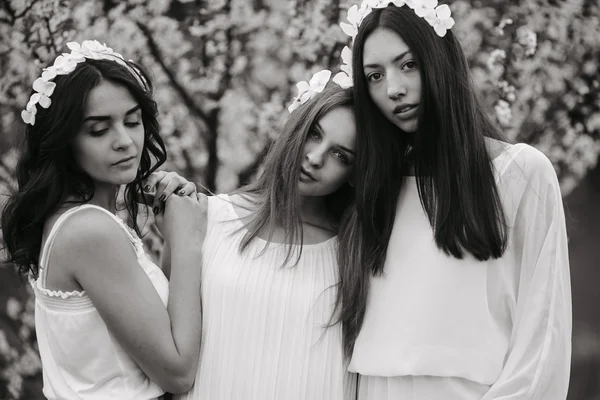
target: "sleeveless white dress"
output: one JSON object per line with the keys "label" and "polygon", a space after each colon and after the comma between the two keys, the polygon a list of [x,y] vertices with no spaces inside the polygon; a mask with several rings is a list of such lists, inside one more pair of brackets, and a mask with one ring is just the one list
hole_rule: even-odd
{"label": "sleeveless white dress", "polygon": [[[156,399],[165,392],[149,379],[131,358],[126,353],[109,331],[100,315],[84,291],[63,292],[46,289],[46,265],[56,236],[64,222],[74,214],[91,209],[99,210],[112,218],[126,233],[136,253],[139,266],[146,273],[166,307],[169,293],[168,281],[160,268],[151,261],[144,251],[141,240],[122,220],[103,208],[92,205],[82,205],[69,210],[60,216],[54,224],[41,252],[38,278],[30,281],[34,289],[35,297],[35,325],[43,372],[43,392],[46,398],[53,400],[89,399],[94,400],[127,399]],[[123,301],[127,301],[128,293],[123,293]]]}

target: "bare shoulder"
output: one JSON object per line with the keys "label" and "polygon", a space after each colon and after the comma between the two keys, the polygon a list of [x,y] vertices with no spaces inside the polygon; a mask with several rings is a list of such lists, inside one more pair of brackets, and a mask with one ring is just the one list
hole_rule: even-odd
{"label": "bare shoulder", "polygon": [[52,257],[55,262],[70,266],[86,265],[83,260],[93,261],[97,258],[105,258],[111,255],[135,255],[126,232],[111,216],[100,210],[93,208],[87,208],[75,212],[66,219],[57,234],[53,246]]}

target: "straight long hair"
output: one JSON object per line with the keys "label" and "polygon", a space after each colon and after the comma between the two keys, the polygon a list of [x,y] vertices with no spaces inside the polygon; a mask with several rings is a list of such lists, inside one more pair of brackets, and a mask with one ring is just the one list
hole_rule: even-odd
{"label": "straight long hair", "polygon": [[166,148],[160,136],[156,104],[152,98],[152,86],[149,77],[139,65],[125,60],[126,66],[113,61],[85,59],[71,74],[58,76],[53,80],[56,84],[50,107],[46,109],[38,107],[35,125],[27,125],[23,147],[16,168],[17,187],[3,207],[1,221],[4,245],[7,253],[7,261],[16,265],[22,277],[37,276],[38,272],[44,222],[70,198],[76,199],[68,203],[83,204],[90,201],[94,195],[94,180],[76,164],[72,146],[73,140],[80,130],[83,119],[86,100],[91,90],[105,80],[125,87],[140,106],[145,138],[139,167],[135,180],[127,185],[124,192],[126,208],[131,218],[135,232],[142,234],[136,222],[138,210],[136,194],[142,192],[141,183],[166,160]]}
{"label": "straight long hair", "polygon": [[[369,277],[382,273],[408,156],[409,147],[413,158],[419,197],[433,230],[437,247],[450,256],[461,259],[468,253],[479,261],[501,257],[506,248],[507,236],[504,214],[494,176],[492,163],[485,144],[485,137],[500,139],[502,135],[489,118],[476,94],[466,59],[460,44],[450,30],[445,37],[438,37],[432,27],[409,8],[390,5],[386,8],[373,10],[362,22],[354,42],[352,63],[358,135],[357,146],[356,206],[348,226],[341,229],[339,256],[341,275],[340,289],[336,305],[342,322],[345,355],[350,356],[363,322],[369,289]],[[364,42],[377,29],[387,29],[399,35],[410,49],[416,60],[421,75],[422,91],[416,133],[405,133],[390,122],[372,101],[363,69]]]}
{"label": "straight long hair", "polygon": [[[330,82],[323,91],[292,112],[287,118],[279,136],[271,146],[265,158],[263,171],[257,180],[249,185],[240,189],[239,193],[252,195],[257,208],[252,218],[246,226],[247,231],[241,241],[240,251],[244,251],[263,229],[268,229],[268,242],[270,242],[276,226],[283,229],[288,250],[283,265],[288,264],[296,254],[296,259],[293,265],[297,264],[302,254],[303,232],[299,207],[298,184],[306,140],[320,118],[336,107],[353,107],[353,95],[351,89],[344,89]],[[335,192],[325,197],[325,206],[336,222],[341,222],[354,198],[354,190],[346,182]]]}

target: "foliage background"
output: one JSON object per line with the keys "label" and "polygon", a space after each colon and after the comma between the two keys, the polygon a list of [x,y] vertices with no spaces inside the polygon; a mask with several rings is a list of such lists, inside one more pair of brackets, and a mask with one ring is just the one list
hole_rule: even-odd
{"label": "foliage background", "polygon": [[[16,160],[16,148],[24,132],[19,113],[26,104],[31,84],[47,61],[65,50],[66,41],[96,39],[146,66],[153,75],[163,134],[170,152],[166,170],[174,170],[213,191],[228,191],[252,179],[271,140],[277,135],[277,127],[298,80],[305,80],[322,67],[338,68],[340,51],[348,42],[338,25],[353,2],[342,0],[29,0],[0,0],[0,194],[8,193],[14,183],[11,172]],[[600,34],[598,30],[600,10],[597,0],[454,0],[450,4],[456,24],[452,31],[459,36],[471,64],[474,78],[491,112],[512,140],[529,142],[547,154],[557,169],[564,197],[569,195],[596,165],[600,151]],[[0,268],[0,399],[41,399],[41,374],[34,333],[31,294],[15,277],[9,267]],[[597,332],[579,327],[574,334],[574,363],[589,359],[585,388],[570,394],[570,399],[600,399],[600,350]],[[145,239],[149,252],[160,253],[160,240],[152,232]]]}

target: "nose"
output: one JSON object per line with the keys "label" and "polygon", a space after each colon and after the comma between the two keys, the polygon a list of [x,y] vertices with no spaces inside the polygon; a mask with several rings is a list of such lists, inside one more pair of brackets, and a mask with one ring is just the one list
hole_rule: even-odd
{"label": "nose", "polygon": [[116,150],[123,150],[128,148],[134,143],[128,132],[126,128],[123,124],[115,124],[117,125],[114,131],[115,135],[113,142],[113,148]]}
{"label": "nose", "polygon": [[311,166],[312,167],[317,169],[322,167],[324,158],[323,153],[319,148],[319,147],[316,146],[307,150],[306,155],[306,159]]}
{"label": "nose", "polygon": [[406,82],[405,82],[403,77],[400,72],[390,71],[387,77],[387,93],[389,98],[393,100],[397,100],[398,98],[407,94]]}

